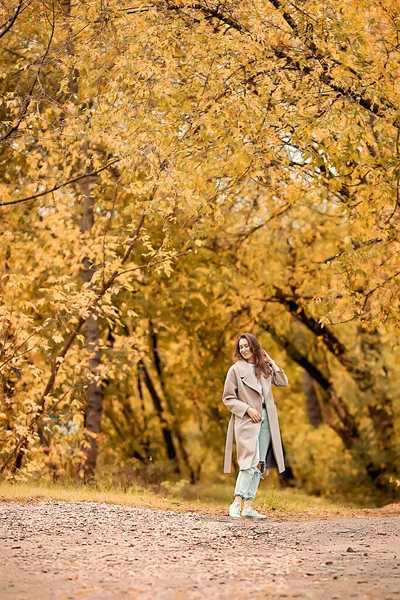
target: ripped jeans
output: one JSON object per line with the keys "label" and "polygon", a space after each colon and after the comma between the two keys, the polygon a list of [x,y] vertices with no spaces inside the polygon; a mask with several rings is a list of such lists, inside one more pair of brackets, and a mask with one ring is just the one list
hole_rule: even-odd
{"label": "ripped jeans", "polygon": [[262,420],[256,450],[250,468],[245,470],[240,470],[237,478],[234,492],[234,496],[239,496],[244,500],[254,500],[262,475],[266,470],[265,462],[262,465],[262,470],[258,470],[258,464],[260,461],[260,456],[265,461],[266,453],[270,443],[271,437],[268,416],[265,408],[262,408]]}

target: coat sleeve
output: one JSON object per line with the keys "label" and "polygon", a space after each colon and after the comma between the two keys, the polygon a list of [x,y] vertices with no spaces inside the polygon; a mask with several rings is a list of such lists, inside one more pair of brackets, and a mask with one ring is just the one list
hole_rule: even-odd
{"label": "coat sleeve", "polygon": [[229,370],[225,379],[224,388],[222,396],[222,400],[229,410],[238,417],[243,418],[246,413],[249,406],[248,404],[238,399],[237,392],[238,388],[236,371],[232,366]]}
{"label": "coat sleeve", "polygon": [[283,369],[279,368],[278,369],[273,371],[272,379],[272,383],[278,387],[283,387],[288,385],[289,384],[288,379]]}

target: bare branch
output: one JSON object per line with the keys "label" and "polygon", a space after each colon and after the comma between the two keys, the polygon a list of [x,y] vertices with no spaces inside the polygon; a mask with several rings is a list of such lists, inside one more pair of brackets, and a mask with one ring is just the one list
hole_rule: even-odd
{"label": "bare branch", "polygon": [[1,31],[0,35],[0,39],[5,36],[7,32],[10,31],[14,24],[17,18],[20,13],[23,6],[23,1],[25,0],[20,0],[16,10],[13,16],[4,23],[4,24],[0,26],[3,27],[3,31]]}

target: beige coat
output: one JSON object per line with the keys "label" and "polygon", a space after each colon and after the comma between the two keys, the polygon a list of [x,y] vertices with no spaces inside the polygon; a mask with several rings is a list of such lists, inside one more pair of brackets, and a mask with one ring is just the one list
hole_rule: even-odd
{"label": "beige coat", "polygon": [[[222,399],[224,403],[232,413],[227,432],[225,449],[224,472],[228,474],[231,470],[231,462],[233,443],[233,433],[236,441],[237,459],[240,470],[249,469],[256,449],[261,422],[254,423],[246,413],[249,406],[262,413],[262,399],[257,384],[257,379],[251,367],[245,360],[241,359],[231,366],[226,377]],[[281,387],[288,385],[288,380],[284,371],[280,369],[268,377],[262,376],[262,384],[271,433],[271,443],[266,457],[260,457],[260,460],[266,460],[267,468],[276,467],[279,472],[283,472],[285,467],[277,411],[272,392],[271,384]]]}

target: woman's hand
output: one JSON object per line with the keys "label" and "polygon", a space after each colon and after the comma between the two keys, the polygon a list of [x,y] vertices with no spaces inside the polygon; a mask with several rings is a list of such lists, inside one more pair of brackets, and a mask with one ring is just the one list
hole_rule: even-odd
{"label": "woman's hand", "polygon": [[262,421],[262,417],[259,412],[255,409],[251,407],[250,406],[247,410],[247,413],[252,420],[254,422],[258,422]]}
{"label": "woman's hand", "polygon": [[277,366],[275,362],[263,348],[262,351],[262,352],[265,359],[275,370],[277,367]]}

